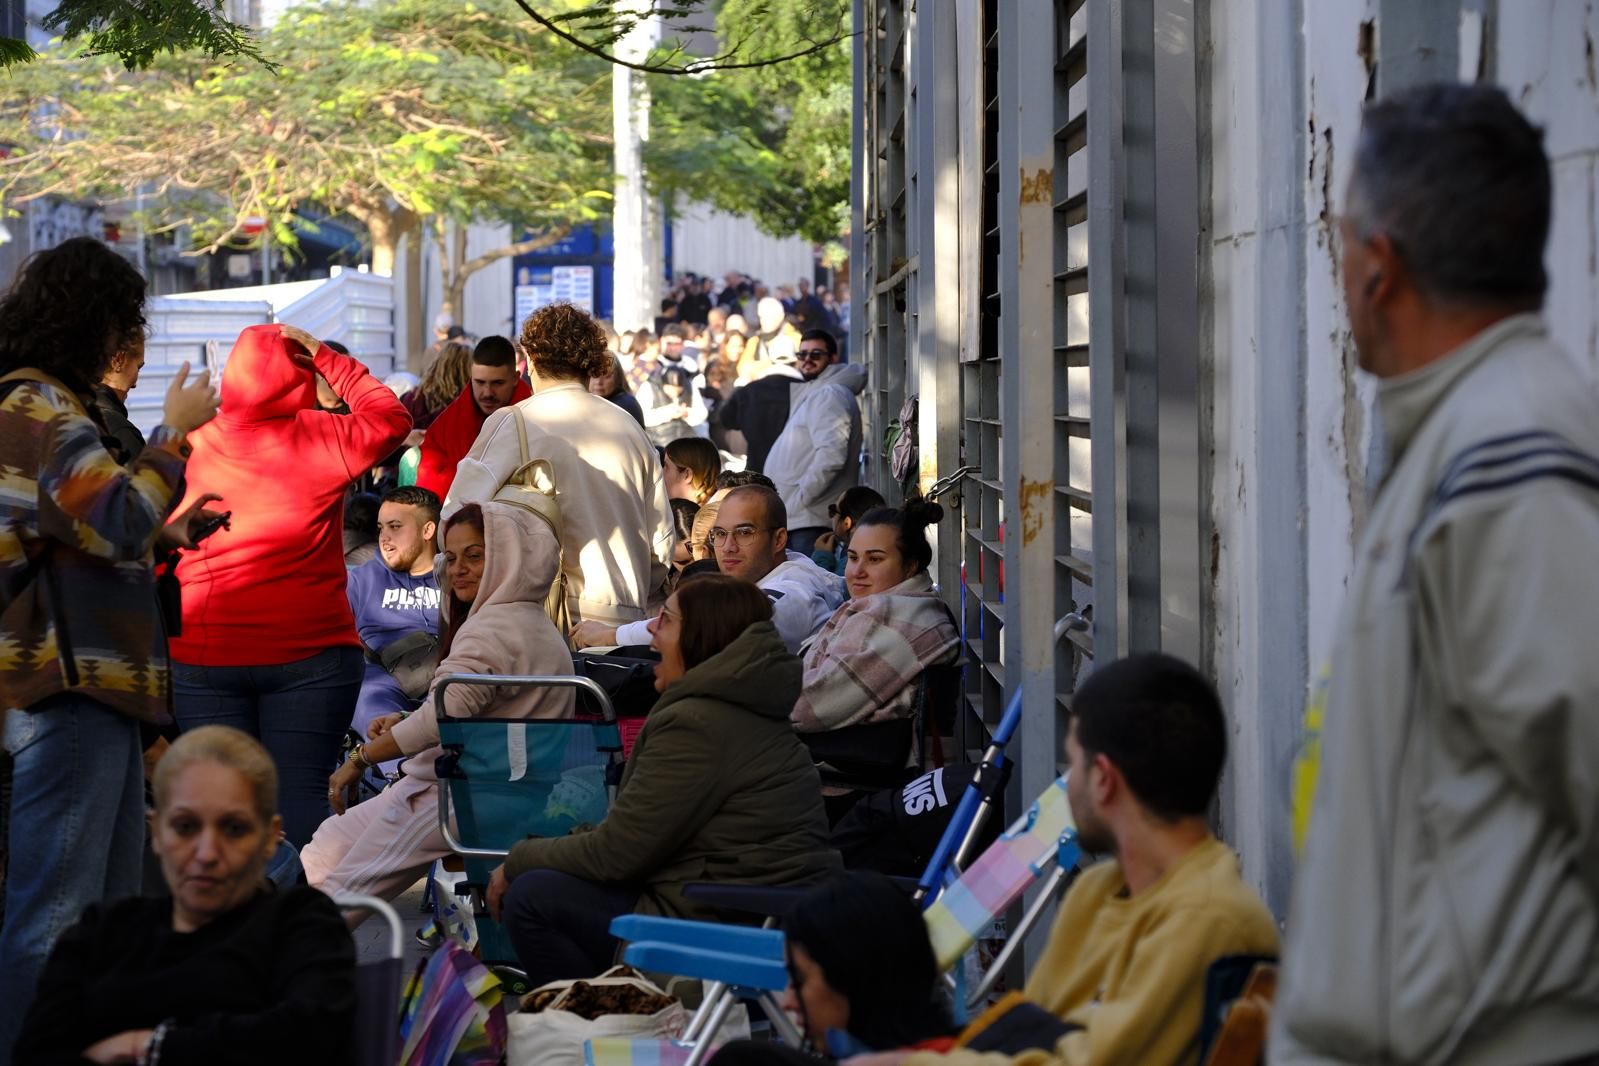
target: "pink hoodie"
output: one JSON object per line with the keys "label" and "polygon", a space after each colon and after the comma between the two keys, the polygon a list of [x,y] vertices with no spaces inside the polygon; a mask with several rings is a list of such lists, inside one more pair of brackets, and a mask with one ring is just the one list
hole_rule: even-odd
{"label": "pink hoodie", "polygon": [[[446,659],[436,669],[433,681],[452,673],[515,675],[572,675],[573,659],[566,644],[545,612],[544,603],[559,564],[559,544],[545,522],[519,507],[490,501],[481,505],[484,517],[485,566],[479,589]],[[447,713],[461,717],[490,716],[497,718],[570,718],[575,706],[575,690],[568,688],[496,688],[460,685],[446,689]],[[433,781],[433,761],[440,752],[434,694],[430,692],[420,709],[393,727],[393,737],[407,756],[422,754],[404,764],[407,775]],[[447,588],[441,554],[435,566],[441,588]],[[441,629],[448,626],[450,597],[446,595]]]}

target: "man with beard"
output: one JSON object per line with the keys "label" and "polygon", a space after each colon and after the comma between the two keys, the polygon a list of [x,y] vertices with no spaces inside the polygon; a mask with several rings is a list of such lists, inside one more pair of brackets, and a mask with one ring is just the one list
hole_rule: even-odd
{"label": "man with beard", "polygon": [[1275,955],[1278,931],[1270,912],[1240,876],[1237,858],[1210,830],[1208,817],[1225,759],[1227,723],[1214,688],[1193,667],[1168,656],[1150,653],[1102,665],[1075,692],[1066,748],[1070,767],[1068,797],[1083,851],[1112,857],[1083,871],[1062,902],[1045,951],[1025,984],[1024,998],[1060,1021],[1050,1044],[1016,1058],[970,1051],[874,1055],[850,1063],[904,1062],[904,1066],[986,1066],[1013,1061],[1031,1066],[1120,1063],[1165,1066],[1196,1062],[1208,968],[1225,955]]}
{"label": "man with beard", "polygon": [[442,499],[447,494],[460,461],[470,450],[488,417],[501,408],[529,398],[533,391],[516,371],[516,351],[510,340],[502,336],[492,335],[480,340],[473,351],[468,385],[428,428],[422,443],[416,483]]}
{"label": "man with beard", "polygon": [[418,701],[405,693],[402,683],[381,663],[380,652],[415,633],[438,637],[440,593],[435,575],[433,543],[442,503],[434,493],[417,485],[395,489],[384,496],[378,514],[378,556],[348,573],[347,594],[367,660],[352,725],[364,739],[369,722],[384,715],[412,710]]}

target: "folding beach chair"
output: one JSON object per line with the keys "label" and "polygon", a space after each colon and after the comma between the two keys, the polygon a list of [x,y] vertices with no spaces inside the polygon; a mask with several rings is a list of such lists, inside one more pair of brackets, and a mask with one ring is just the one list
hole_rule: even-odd
{"label": "folding beach chair", "polygon": [[[520,978],[514,951],[499,924],[488,917],[482,899],[493,869],[504,861],[513,843],[526,837],[560,837],[582,824],[598,824],[608,811],[621,771],[621,745],[612,705],[604,689],[591,678],[579,676],[515,676],[452,674],[441,679],[435,689],[440,740],[445,752],[434,766],[441,785],[438,805],[440,830],[448,846],[465,860],[467,878],[456,890],[472,896],[480,959],[512,978]],[[598,715],[554,720],[449,717],[445,712],[444,692],[456,685],[571,687],[579,690],[582,702],[598,709]]]}
{"label": "folding beach chair", "polygon": [[341,911],[364,911],[379,917],[388,928],[388,953],[379,959],[359,962],[356,972],[356,1007],[351,1048],[353,1053],[352,1066],[394,1066],[398,1052],[398,1028],[403,956],[403,927],[400,918],[392,906],[377,897],[339,896],[334,901]]}
{"label": "folding beach chair", "polygon": [[[915,894],[924,901],[924,914],[938,964],[953,977],[957,1020],[986,995],[1075,866],[1080,855],[1063,776],[1054,781],[998,839],[963,872],[956,871],[956,859],[981,831],[986,801],[981,772],[966,794]],[[714,1050],[704,1037],[719,1032],[720,1021],[737,1001],[758,1004],[771,1018],[773,994],[786,983],[786,975],[769,968],[783,964],[781,934],[771,929],[752,929],[632,915],[613,922],[612,933],[629,942],[622,957],[633,966],[708,980],[705,999],[678,1041],[593,1040],[584,1049],[589,1066],[628,1066],[645,1060],[697,1066]],[[971,996],[964,995],[962,959],[987,927],[1042,879],[1045,885]],[[1020,696],[1013,698],[982,764],[997,771],[1003,766],[1003,749],[1020,720]],[[774,909],[804,892],[727,886],[725,903],[770,893]],[[792,1033],[773,1020],[779,1036],[788,1039]],[[700,891],[695,895],[707,899],[723,894]],[[761,980],[779,982],[772,988],[764,987]]]}

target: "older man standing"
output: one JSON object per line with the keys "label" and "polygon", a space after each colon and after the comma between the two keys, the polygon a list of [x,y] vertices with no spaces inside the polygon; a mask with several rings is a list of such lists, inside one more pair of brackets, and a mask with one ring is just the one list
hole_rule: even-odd
{"label": "older man standing", "polygon": [[1318,786],[1296,893],[1271,1058],[1274,1063],[1590,1063],[1599,1052],[1599,793],[1599,582],[1593,577],[1599,527],[1599,398],[1572,357],[1549,338],[1540,313],[1547,283],[1542,257],[1550,221],[1551,177],[1539,134],[1495,87],[1449,86],[1417,89],[1367,107],[1341,229],[1344,292],[1362,367],[1380,379],[1378,397],[1390,458],[1360,545],[1324,697]]}

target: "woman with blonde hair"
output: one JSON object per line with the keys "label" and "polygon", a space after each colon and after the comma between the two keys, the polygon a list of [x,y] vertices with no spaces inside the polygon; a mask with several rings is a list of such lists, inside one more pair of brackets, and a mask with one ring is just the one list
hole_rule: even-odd
{"label": "woman with blonde hair", "polygon": [[401,401],[412,418],[415,431],[425,431],[438,416],[467,386],[470,380],[472,347],[458,341],[450,341],[443,345],[434,361],[426,368],[419,385],[401,397]]}
{"label": "woman with blonde hair", "polygon": [[355,1001],[355,946],[332,899],[309,886],[279,891],[263,875],[282,831],[277,809],[278,780],[273,760],[259,742],[230,726],[206,726],[183,734],[164,755],[154,774],[150,840],[171,895],[92,904],[55,945],[10,1061],[17,1066],[89,1061],[94,1063],[221,1062],[265,1065],[303,1058],[308,1047],[321,1062],[347,1059]]}

